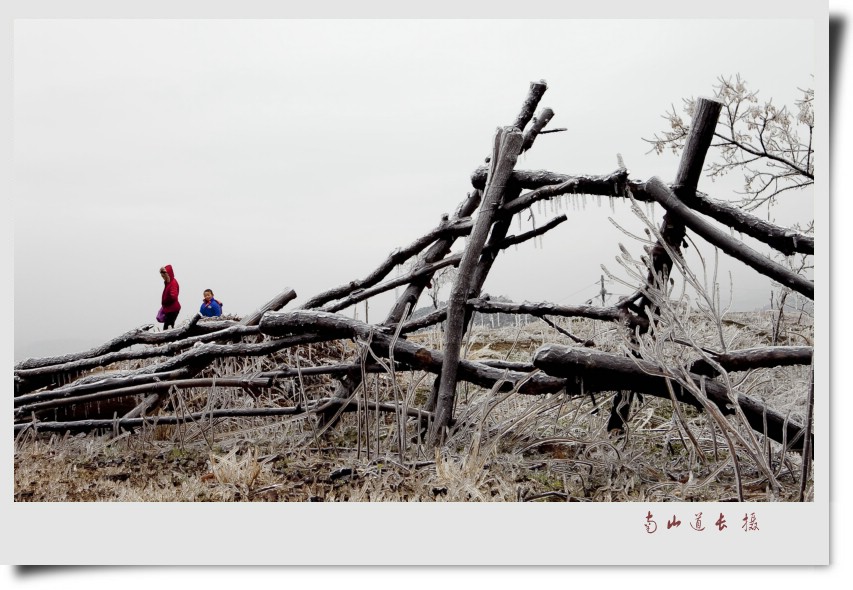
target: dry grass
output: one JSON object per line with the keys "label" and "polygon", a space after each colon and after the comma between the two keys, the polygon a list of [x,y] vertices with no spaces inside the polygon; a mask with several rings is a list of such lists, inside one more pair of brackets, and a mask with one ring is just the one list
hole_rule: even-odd
{"label": "dry grass", "polygon": [[[457,426],[440,453],[421,445],[416,424],[411,420],[398,424],[394,414],[346,413],[337,428],[318,436],[315,418],[306,416],[272,419],[245,419],[145,428],[133,433],[66,436],[24,434],[15,444],[15,501],[578,501],[587,502],[735,500],[740,492],[747,501],[796,501],[800,487],[801,458],[750,433],[734,418],[722,426],[748,439],[755,436],[762,455],[757,460],[736,441],[737,469],[721,425],[706,413],[647,396],[634,405],[627,433],[617,436],[606,431],[612,394],[570,398],[563,394],[535,396],[491,392],[461,383],[456,410]],[[169,405],[180,412],[223,407],[282,406],[330,396],[334,383],[327,377],[283,381],[276,388],[250,394],[238,389],[218,387],[171,391]],[[734,387],[803,423],[809,366],[757,370],[729,376]],[[466,355],[475,359],[527,360],[542,343],[572,343],[541,321],[514,329],[474,330],[466,344]],[[270,358],[227,360],[210,367],[206,375],[249,374],[283,364],[305,366],[348,359],[356,350],[352,343],[298,347]],[[415,372],[370,376],[356,394],[358,399],[402,400],[419,407],[429,394],[433,376]],[[752,314],[722,322],[722,336],[736,348],[760,345],[769,325],[762,314]],[[600,351],[624,351],[625,342],[616,328],[588,320],[564,319],[559,322],[572,334],[593,340]],[[809,321],[791,316],[784,332],[794,345],[812,336]],[[699,319],[687,329],[700,346],[720,337]],[[440,335],[432,331],[409,337],[439,349]],[[684,362],[683,347],[663,351]],[[805,499],[813,499],[810,480]]]}

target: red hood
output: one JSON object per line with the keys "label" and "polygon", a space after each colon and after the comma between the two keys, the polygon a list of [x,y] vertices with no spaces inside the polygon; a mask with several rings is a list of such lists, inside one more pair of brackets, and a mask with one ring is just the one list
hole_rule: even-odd
{"label": "red hood", "polygon": [[165,265],[164,268],[166,272],[172,281],[175,278],[173,269],[171,265]]}

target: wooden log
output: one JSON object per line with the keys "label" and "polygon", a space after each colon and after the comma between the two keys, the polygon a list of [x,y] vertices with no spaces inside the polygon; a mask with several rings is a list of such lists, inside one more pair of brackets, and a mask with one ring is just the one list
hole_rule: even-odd
{"label": "wooden log", "polygon": [[[33,400],[35,395],[42,399],[52,399],[52,395],[60,394],[64,396],[85,391],[91,392],[110,388],[114,384],[120,382],[127,383],[132,381],[136,384],[156,381],[165,375],[175,378],[192,378],[216,359],[233,356],[263,356],[277,352],[288,347],[322,341],[323,339],[314,334],[303,334],[298,337],[255,343],[239,343],[226,345],[207,343],[191,348],[176,356],[172,356],[159,363],[147,366],[115,379],[106,379],[89,377],[92,381],[45,392],[19,397],[26,400]],[[248,330],[258,334],[258,326],[235,326],[236,329]]]}
{"label": "wooden log", "polygon": [[[364,340],[370,339],[370,348],[380,357],[388,358],[393,339],[393,330],[389,328],[378,328],[359,321],[336,314],[310,310],[297,310],[289,312],[267,314],[260,324],[261,332],[271,336],[294,338],[303,333],[312,332],[318,339],[349,338],[357,337]],[[472,361],[459,360],[458,378],[488,389],[501,380],[506,380],[501,390],[507,390],[530,376],[523,373],[507,372]],[[397,339],[393,344],[393,355],[395,360],[411,368],[439,373],[445,360],[445,354],[402,339]],[[564,381],[536,373],[518,391],[524,394],[556,393],[564,387]]]}
{"label": "wooden log", "polygon": [[797,253],[814,255],[814,238],[793,230],[775,225],[729,204],[713,199],[702,193],[697,192],[692,196],[688,196],[682,200],[685,206],[709,217],[736,231],[754,238],[770,246],[781,253],[787,256]]}
{"label": "wooden log", "polygon": [[269,311],[278,311],[289,302],[296,298],[296,292],[290,288],[286,288],[259,309],[248,315],[241,320],[240,324],[244,326],[256,326],[265,312]]}
{"label": "wooden log", "polygon": [[[75,359],[61,364],[45,365],[32,368],[21,368],[15,372],[15,395],[23,395],[48,385],[55,384],[57,375],[76,373],[126,360],[138,360],[171,355],[197,343],[228,339],[257,333],[256,323],[264,311],[279,309],[297,295],[292,289],[286,289],[257,311],[245,318],[238,324],[228,321],[223,323],[217,322],[210,325],[215,329],[222,325],[227,327],[216,332],[208,332],[209,328],[201,328],[202,335],[187,338],[188,334],[199,331],[201,315],[195,314],[187,325],[175,330],[159,334],[133,331],[130,338],[123,336],[108,343],[108,348],[124,348],[135,344],[159,342],[169,342],[163,346],[141,350],[122,351],[112,352],[94,357],[87,355],[75,355]],[[104,349],[99,347],[92,351]]]}
{"label": "wooden log", "polygon": [[147,414],[158,405],[162,398],[160,394],[155,393],[148,396],[138,405],[134,409],[122,416],[122,419],[128,419],[141,417]]}
{"label": "wooden log", "polygon": [[667,211],[681,223],[727,254],[749,266],[761,274],[770,278],[813,300],[814,296],[814,283],[764,256],[723,232],[714,227],[687,208],[670,189],[657,178],[653,177],[646,184],[647,193],[664,207]]}
{"label": "wooden log", "polygon": [[[760,368],[766,368],[797,365],[808,365],[812,363],[813,347],[783,346],[763,347],[744,349],[708,355],[726,371],[743,371]],[[699,359],[690,364],[689,371],[692,373],[713,377],[719,376],[717,371],[706,359]]]}
{"label": "wooden log", "polygon": [[[411,313],[425,288],[429,284],[434,272],[439,269],[433,266],[446,258],[458,236],[450,235],[436,240],[424,253],[422,259],[413,271],[413,277],[386,317],[383,325],[387,327],[395,327],[403,320],[406,315]],[[338,381],[335,391],[334,397],[340,400],[348,400],[361,382],[362,377],[360,371],[353,371]],[[481,191],[475,190],[467,195],[466,199],[462,201],[451,219],[455,222],[464,219],[468,219],[475,211],[481,200]],[[338,414],[334,407],[330,407],[330,411],[321,414],[320,425],[323,429],[332,426]]]}
{"label": "wooden log", "polygon": [[580,194],[618,196],[624,196],[627,185],[627,170],[619,169],[607,175],[599,176],[576,176],[567,178],[564,182],[557,184],[544,186],[524,194],[504,204],[503,211],[511,215],[528,208],[538,201],[545,200],[565,194]]}
{"label": "wooden log", "polygon": [[[238,323],[228,321],[200,322],[201,316],[197,313],[187,325],[176,330],[158,334],[133,332],[133,338],[121,337],[112,341],[111,347],[118,346],[117,341],[122,344],[121,349],[134,344],[164,342],[168,343],[160,347],[138,350],[112,352],[97,357],[85,356],[62,364],[46,365],[36,368],[22,368],[15,372],[15,387],[16,395],[23,395],[55,382],[55,375],[74,373],[108,365],[121,361],[145,359],[171,355],[201,342],[231,339],[242,336],[257,334],[257,321],[266,310],[278,310],[297,295],[292,289],[286,289],[275,297],[264,306]],[[202,331],[201,335],[188,337],[187,334]],[[218,331],[208,330],[226,326]]]}
{"label": "wooden log", "polygon": [[[685,198],[694,194],[696,190],[706,155],[713,138],[722,103],[715,100],[700,98],[696,101],[691,128],[683,150],[674,184],[679,198]],[[659,229],[659,237],[649,251],[648,272],[645,284],[648,290],[640,289],[637,306],[640,315],[650,322],[657,307],[657,303],[649,294],[655,287],[662,288],[669,279],[673,262],[671,253],[680,257],[681,246],[686,234],[685,225],[679,218],[667,212],[664,216]],[[608,430],[621,430],[628,417],[632,398],[618,394],[614,400],[608,425]]]}
{"label": "wooden log", "polygon": [[[182,415],[165,416],[112,419],[97,419],[62,422],[42,422],[14,424],[15,435],[27,430],[38,432],[84,432],[107,429],[132,429],[144,426],[167,425],[176,425],[232,418],[277,417],[302,415],[323,411],[331,404],[338,403],[339,400],[323,398],[306,407],[256,408],[218,409]],[[342,411],[349,412],[368,409],[385,413],[397,413],[401,409],[394,404],[358,401],[354,400],[343,405]],[[431,413],[410,407],[406,412],[406,416],[417,419],[425,425],[432,417]]]}
{"label": "wooden log", "polygon": [[522,153],[528,151],[532,146],[536,138],[541,134],[543,129],[554,116],[554,111],[549,108],[544,108],[533,120],[531,126],[524,132],[524,136],[522,148]]}
{"label": "wooden log", "polygon": [[190,372],[189,377],[195,376],[199,372],[208,366],[216,359],[237,356],[265,356],[293,346],[321,341],[316,334],[305,334],[289,339],[282,339],[252,343],[218,344],[209,342],[191,348],[176,356],[171,357],[157,364],[148,366],[138,370],[137,374],[171,371],[183,368],[187,368]]}
{"label": "wooden log", "polygon": [[[600,321],[624,323],[632,329],[636,326],[644,326],[647,320],[629,313],[626,309],[617,306],[601,307],[586,305],[565,306],[547,302],[525,303],[497,302],[482,298],[475,298],[467,300],[466,305],[473,311],[486,314],[502,313],[513,314],[525,314],[537,317],[553,316],[568,317],[583,317]],[[445,321],[447,311],[445,307],[418,318],[405,323],[401,333],[408,333]]]}
{"label": "wooden log", "polygon": [[140,335],[145,333],[153,327],[153,325],[148,325],[133,329],[103,344],[83,352],[67,354],[59,356],[36,358],[29,358],[18,363],[14,367],[15,370],[31,369],[55,365],[60,365],[76,361],[81,359],[101,356],[141,342]]}
{"label": "wooden log", "polygon": [[[392,308],[383,325],[387,326],[396,327],[407,315],[412,313],[423,291],[430,282],[433,274],[423,274],[411,282]],[[544,81],[531,83],[528,94],[516,119],[516,126],[520,125],[519,129],[523,129],[535,111],[536,107],[547,87]],[[456,236],[452,236],[437,241],[425,253],[421,262],[421,266],[426,266],[437,262],[445,258],[449,253]],[[460,204],[455,214],[454,219],[469,217],[475,211],[481,200],[483,193],[479,190],[475,190]],[[361,381],[361,373],[355,373],[341,381],[336,389],[335,395],[340,398],[349,398],[352,393]],[[335,418],[333,413],[323,414],[323,421]]]}
{"label": "wooden log", "polygon": [[[674,378],[663,376],[660,367],[645,361],[591,350],[587,348],[580,349],[554,345],[546,345],[537,350],[533,358],[533,365],[550,375],[565,378],[570,386],[574,384],[588,392],[614,391],[625,390],[670,399],[667,379],[672,384],[677,401],[702,409],[702,403]],[[763,434],[766,419],[767,430],[766,435],[777,442],[787,441],[792,450],[802,451],[804,440],[804,427],[787,420],[786,416],[766,407],[760,402],[743,394],[736,393],[738,403],[752,428]],[[735,414],[727,390],[722,384],[699,375],[687,375],[697,386],[703,379],[707,398],[716,405],[725,416]]]}
{"label": "wooden log", "polygon": [[184,368],[172,371],[159,373],[123,375],[96,379],[86,378],[68,385],[54,389],[21,395],[14,398],[15,407],[26,404],[52,399],[66,398],[84,394],[161,381],[179,379],[184,377],[188,374]]}
{"label": "wooden log", "polygon": [[[674,196],[675,200],[691,196],[695,193],[707,153],[713,138],[722,103],[711,99],[699,98],[696,103],[691,128],[684,147],[673,186],[677,192]],[[672,214],[667,209],[659,230],[660,238],[650,250],[650,268],[646,283],[650,286],[655,285],[659,279],[667,282],[672,264],[670,251],[679,254],[686,232],[686,228],[680,217]],[[652,303],[647,296],[642,296],[639,306],[642,311]],[[648,192],[649,183],[645,185]]]}
{"label": "wooden log", "polygon": [[438,226],[426,234],[405,247],[397,249],[367,277],[335,288],[313,297],[299,308],[302,309],[311,309],[318,308],[326,303],[346,296],[353,292],[366,289],[375,285],[387,276],[393,269],[441,238],[456,238],[470,233],[473,226],[473,220],[468,217],[449,220],[445,215]]}
{"label": "wooden log", "polygon": [[170,342],[181,339],[192,331],[201,318],[200,314],[195,314],[187,325],[165,332],[151,332],[152,325],[141,326],[112,339],[106,343],[83,352],[52,357],[36,358],[27,359],[15,365],[14,370],[25,370],[53,366],[68,365],[76,361],[98,357],[139,344],[158,344]]}
{"label": "wooden log", "polygon": [[442,441],[444,430],[452,418],[452,411],[454,402],[461,343],[464,330],[465,303],[471,290],[472,273],[480,256],[494,218],[503,199],[507,181],[520,153],[523,137],[518,127],[499,128],[495,135],[489,177],[474,228],[469,237],[449,299],[444,342],[444,359],[436,407],[436,420],[433,424],[429,437],[430,444],[436,446]]}
{"label": "wooden log", "polygon": [[707,153],[713,139],[722,105],[719,100],[701,97],[696,100],[689,133],[685,143],[675,180],[676,190],[680,187],[685,187],[685,194],[689,194],[696,190],[700,179]]}
{"label": "wooden log", "polygon": [[[646,191],[644,182],[620,177],[620,170],[605,176],[561,174],[545,170],[515,170],[510,180],[510,186],[533,190],[546,188],[542,193],[523,194],[518,201],[506,205],[505,209],[517,212],[539,200],[565,194],[584,194],[596,196],[627,198],[626,187],[636,201],[649,202],[654,200]],[[761,241],[786,255],[794,253],[814,254],[814,238],[793,230],[775,225],[718,200],[712,199],[706,194],[696,190],[693,195],[685,195],[682,200],[686,206],[712,218],[737,231]],[[471,175],[472,185],[478,189],[484,186],[487,167],[480,167]],[[615,176],[615,182],[608,180]],[[675,183],[669,187],[674,190]]]}
{"label": "wooden log", "polygon": [[531,82],[529,88],[528,93],[516,119],[512,126],[523,132],[526,126],[533,116],[537,106],[541,99],[547,89],[547,84],[545,80],[541,80],[537,82]]}
{"label": "wooden log", "polygon": [[[514,170],[508,182],[509,187],[525,190],[533,190],[565,184],[570,188],[574,186],[573,190],[566,190],[566,193],[619,197],[626,197],[625,189],[630,188],[636,200],[642,200],[646,198],[642,189],[642,182],[629,180],[626,169],[621,168],[611,173],[603,175],[593,175],[587,174],[571,175],[545,170]],[[471,183],[474,188],[481,189],[485,186],[488,170],[486,166],[479,166],[471,175]]]}
{"label": "wooden log", "polygon": [[98,357],[86,358],[58,365],[54,365],[31,369],[16,370],[15,374],[26,381],[38,376],[86,370],[98,367],[104,367],[122,361],[147,359],[172,355],[196,344],[229,338],[237,336],[255,335],[259,333],[257,326],[235,325],[220,331],[201,335],[180,340],[158,347],[136,350],[114,352]]}
{"label": "wooden log", "polygon": [[324,306],[323,311],[334,312],[344,309],[359,302],[402,285],[410,283],[419,277],[427,276],[431,277],[436,271],[448,266],[454,266],[458,265],[461,259],[461,255],[454,255],[430,264],[418,266],[413,270],[406,274],[371,288],[355,291],[335,303]]}
{"label": "wooden log", "polygon": [[[326,366],[310,367],[258,373],[251,376],[219,377],[215,378],[195,378],[160,380],[91,392],[64,391],[59,394],[53,391],[31,396],[24,396],[15,400],[15,418],[25,418],[32,412],[77,404],[81,404],[149,393],[167,391],[172,388],[180,389],[220,387],[239,388],[251,390],[276,387],[278,379],[324,375],[341,376],[361,367],[350,363]],[[374,363],[367,363],[363,370],[368,373],[384,372],[385,368],[379,366]]]}

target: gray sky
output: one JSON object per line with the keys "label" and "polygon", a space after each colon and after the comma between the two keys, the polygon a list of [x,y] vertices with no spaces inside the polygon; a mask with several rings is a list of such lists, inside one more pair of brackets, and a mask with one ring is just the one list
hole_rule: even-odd
{"label": "gray sky", "polygon": [[[181,323],[197,311],[203,289],[212,288],[228,312],[243,314],[256,309],[285,287],[295,288],[300,300],[370,273],[396,247],[406,245],[435,226],[443,212],[451,213],[470,189],[469,175],[486,157],[495,127],[512,123],[532,80],[546,79],[550,87],[539,106],[551,106],[556,114],[550,125],[569,131],[542,136],[516,167],[574,174],[604,174],[615,170],[620,152],[634,179],[673,178],[678,158],[650,154],[643,139],[663,129],[662,113],[685,97],[710,95],[717,76],[739,74],[765,99],[792,105],[798,88],[813,87],[814,41],[809,20],[726,21],[708,19],[687,21],[516,21],[96,20],[16,21],[14,32],[14,314],[16,359],[82,350],[142,324],[153,323],[162,289],[158,267],[172,263],[181,286]],[[617,271],[618,242],[639,255],[641,248],[608,222],[610,216],[631,231],[642,231],[626,205],[588,198],[555,211],[534,209],[539,226],[561,211],[570,218],[536,245],[530,242],[501,255],[484,289],[517,300],[581,303],[595,294],[601,263]],[[751,309],[769,302],[770,283],[738,263],[732,263],[736,309]],[[780,224],[812,218],[811,194],[800,193],[773,213]],[[701,181],[699,188],[717,198],[729,198],[740,182],[736,176],[724,182]],[[392,295],[371,303],[371,320],[383,315]],[[779,57],[780,46],[798,38],[797,49]],[[530,229],[526,213],[513,232]],[[609,283],[617,294],[628,289]]]}

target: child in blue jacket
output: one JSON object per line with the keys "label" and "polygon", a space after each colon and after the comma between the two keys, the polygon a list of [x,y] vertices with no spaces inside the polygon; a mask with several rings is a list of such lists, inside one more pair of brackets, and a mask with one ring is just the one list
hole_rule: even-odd
{"label": "child in blue jacket", "polygon": [[200,314],[207,317],[222,316],[222,303],[215,299],[214,298],[212,290],[206,289],[203,293],[203,302],[200,308]]}

